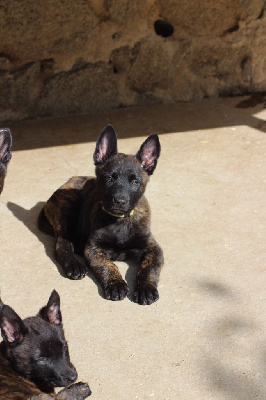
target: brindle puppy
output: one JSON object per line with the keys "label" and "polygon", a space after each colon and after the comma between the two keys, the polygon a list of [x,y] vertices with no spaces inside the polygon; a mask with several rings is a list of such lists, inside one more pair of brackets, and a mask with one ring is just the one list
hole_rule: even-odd
{"label": "brindle puppy", "polygon": [[0,129],[0,194],[2,192],[8,164],[11,158],[11,151],[10,151],[12,143],[12,138],[10,130],[7,128],[4,128]]}
{"label": "brindle puppy", "polygon": [[124,260],[129,257],[135,257],[140,264],[134,294],[134,301],[140,304],[150,304],[159,299],[157,288],[160,271],[163,264],[163,252],[153,237],[150,230],[150,209],[144,194],[150,175],[154,172],[160,153],[160,144],[157,134],[150,135],[144,142],[135,156],[118,153],[116,134],[112,126],[108,125],[101,133],[96,145],[94,156],[94,162],[96,166],[96,177],[73,177],[56,191],[46,203],[39,216],[39,228],[44,232],[55,236],[55,248],[56,258],[63,267],[67,276],[72,279],[79,279],[84,277],[87,269],[74,257],[74,251],[84,256],[88,264],[102,285],[106,299],[121,300],[129,293],[129,289],[113,260]]}
{"label": "brindle puppy", "polygon": [[75,381],[77,377],[76,369],[70,362],[67,343],[65,340],[60,309],[60,299],[57,292],[53,291],[48,301],[47,305],[40,310],[37,316],[27,318],[22,320],[10,306],[4,305],[0,299],[0,325],[3,341],[0,345],[0,400],[16,400],[37,399],[44,400],[48,398],[55,397],[59,400],[83,400],[91,393],[88,385],[81,382],[72,385],[64,389],[56,396],[53,391],[56,386],[66,386]]}

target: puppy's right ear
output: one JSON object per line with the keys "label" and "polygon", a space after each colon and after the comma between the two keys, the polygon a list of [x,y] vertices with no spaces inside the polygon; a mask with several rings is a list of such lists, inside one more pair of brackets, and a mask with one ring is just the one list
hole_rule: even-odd
{"label": "puppy's right ear", "polygon": [[46,321],[52,324],[59,325],[62,323],[62,318],[60,308],[60,298],[58,293],[54,290],[53,290],[48,301],[47,306],[43,307],[39,312],[38,316],[39,316]]}
{"label": "puppy's right ear", "polygon": [[161,149],[159,140],[158,135],[159,134],[156,133],[152,134],[144,141],[136,155],[136,157],[141,163],[142,168],[150,175],[152,175],[156,167],[158,158],[159,158],[160,154],[160,149]]}
{"label": "puppy's right ear", "polygon": [[104,163],[105,163],[110,156],[117,154],[117,139],[115,131],[112,125],[108,124],[102,131],[96,144],[96,147],[93,158],[94,158],[94,164],[97,165]]}
{"label": "puppy's right ear", "polygon": [[12,142],[12,138],[10,130],[7,128],[4,128],[0,129],[0,161],[5,164],[8,164],[11,158],[11,151],[10,153]]}
{"label": "puppy's right ear", "polygon": [[28,332],[28,330],[24,324],[22,320],[15,312],[12,308],[7,305],[3,305],[1,302],[0,315],[0,322],[1,332],[3,339],[9,346],[14,347],[22,342],[25,336]]}

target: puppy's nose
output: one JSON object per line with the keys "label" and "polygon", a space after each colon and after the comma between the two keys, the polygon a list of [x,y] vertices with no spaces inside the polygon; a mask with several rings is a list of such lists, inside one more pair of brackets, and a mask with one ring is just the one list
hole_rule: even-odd
{"label": "puppy's nose", "polygon": [[114,196],[114,200],[116,204],[122,206],[120,205],[125,205],[126,203],[126,199],[125,197],[121,195],[116,195],[118,196]]}
{"label": "puppy's nose", "polygon": [[74,382],[77,378],[77,373],[74,367],[73,367],[69,374],[68,379],[70,383]]}

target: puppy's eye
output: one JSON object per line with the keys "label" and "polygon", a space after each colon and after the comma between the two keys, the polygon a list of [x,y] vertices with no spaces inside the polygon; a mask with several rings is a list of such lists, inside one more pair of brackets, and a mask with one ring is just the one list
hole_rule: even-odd
{"label": "puppy's eye", "polygon": [[68,348],[67,343],[68,342],[64,342],[62,348],[63,351],[67,351]]}
{"label": "puppy's eye", "polygon": [[46,357],[39,357],[37,360],[38,363],[42,365],[45,365],[43,364],[47,363],[47,361],[48,361]]}
{"label": "puppy's eye", "polygon": [[140,183],[138,179],[137,179],[134,175],[130,177],[130,183],[132,186],[136,186],[140,184],[138,183]]}
{"label": "puppy's eye", "polygon": [[106,179],[106,181],[110,183],[113,182],[113,177],[111,176],[107,176]]}
{"label": "puppy's eye", "polygon": [[106,178],[107,182],[111,183],[115,182],[118,178],[118,174],[115,172],[111,175],[107,175]]}

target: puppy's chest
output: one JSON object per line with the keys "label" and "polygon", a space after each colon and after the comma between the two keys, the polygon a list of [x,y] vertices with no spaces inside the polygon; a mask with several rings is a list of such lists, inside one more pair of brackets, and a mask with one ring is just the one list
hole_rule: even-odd
{"label": "puppy's chest", "polygon": [[97,232],[97,241],[100,246],[109,250],[114,249],[112,250],[119,251],[129,250],[135,247],[137,239],[138,233],[135,224],[130,221],[126,220],[122,220],[101,229]]}
{"label": "puppy's chest", "polygon": [[108,231],[109,241],[109,243],[113,243],[113,246],[115,243],[115,246],[119,248],[124,249],[130,246],[134,240],[136,232],[133,224],[123,221],[119,221],[119,222],[110,227]]}

